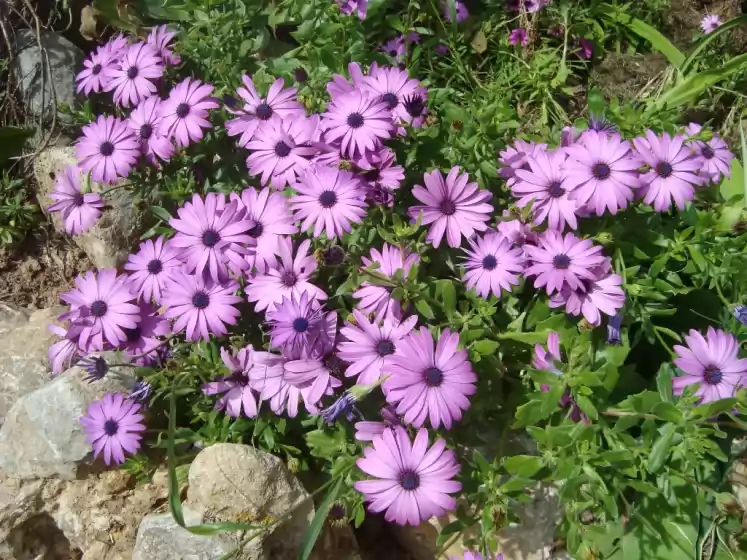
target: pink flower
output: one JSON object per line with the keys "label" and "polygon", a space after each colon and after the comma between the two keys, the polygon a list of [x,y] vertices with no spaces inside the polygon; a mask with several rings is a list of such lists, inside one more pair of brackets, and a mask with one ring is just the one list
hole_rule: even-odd
{"label": "pink flower", "polygon": [[156,95],[148,98],[134,108],[128,120],[128,125],[140,142],[140,150],[150,164],[157,165],[156,156],[164,161],[168,161],[174,152],[174,148],[169,138],[159,134],[159,127],[161,119],[158,114],[161,101]]}
{"label": "pink flower", "polygon": [[263,352],[257,354],[250,345],[240,350],[234,357],[225,348],[221,348],[221,358],[231,374],[214,382],[205,383],[202,389],[203,394],[210,395],[225,393],[215,404],[215,410],[225,410],[228,415],[234,418],[240,418],[243,409],[244,415],[249,418],[257,417],[258,412],[257,397],[250,383],[249,373],[255,365],[260,369],[264,369],[264,364],[258,364],[255,360],[255,356],[262,356]]}
{"label": "pink flower", "polygon": [[140,446],[142,435],[146,428],[142,423],[144,416],[140,413],[141,405],[130,399],[126,399],[121,393],[106,393],[103,398],[90,404],[86,415],[80,419],[86,434],[86,441],[92,444],[95,459],[103,451],[105,465],[125,463],[125,452],[132,454],[136,453]]}
{"label": "pink flower", "polygon": [[209,95],[213,92],[214,87],[209,84],[204,84],[199,80],[187,78],[172,89],[167,100],[162,102],[159,109],[159,115],[162,119],[159,128],[159,133],[175,139],[178,148],[186,147],[191,142],[199,142],[203,137],[203,129],[213,127],[207,119],[209,110],[219,108],[219,103]]}
{"label": "pink flower", "polygon": [[[412,253],[404,252],[398,247],[384,243],[381,252],[374,248],[370,252],[370,258],[363,256],[361,260],[365,268],[375,268],[375,273],[393,279],[398,270],[402,271],[403,276],[407,278],[413,266],[419,262],[419,255]],[[364,281],[359,289],[352,296],[359,300],[357,307],[363,314],[368,315],[373,314],[380,319],[390,316],[399,316],[400,310],[400,303],[391,297],[391,288],[389,288]]]}
{"label": "pink flower", "polygon": [[470,249],[466,249],[464,282],[468,289],[475,289],[478,295],[487,299],[491,293],[496,297],[501,297],[502,290],[509,292],[520,283],[519,275],[523,273],[525,261],[522,250],[517,248],[513,248],[510,240],[498,233],[490,232],[483,237],[476,236],[473,240],[469,240]]}
{"label": "pink flower", "polygon": [[162,25],[153,28],[147,38],[146,42],[154,47],[158,52],[164,64],[169,65],[175,65],[179,64],[181,60],[179,55],[174,54],[169,45],[175,36],[177,32],[170,31],[166,25]]}
{"label": "pink flower", "polygon": [[520,45],[523,47],[528,44],[528,36],[526,30],[523,28],[516,28],[511,31],[508,38],[508,43],[512,45]]}
{"label": "pink flower", "polygon": [[140,153],[138,140],[132,133],[125,121],[114,117],[101,115],[95,121],[82,128],[83,137],[79,138],[76,144],[76,153],[81,169],[91,173],[91,177],[98,182],[112,184],[116,183],[119,177],[126,177],[134,165]]}
{"label": "pink flower", "polygon": [[153,300],[157,303],[161,303],[164,285],[173,273],[181,269],[183,264],[179,257],[180,251],[171,245],[162,235],[155,240],[147,240],[140,244],[139,251],[130,255],[124,269],[130,271],[130,284],[140,297],[147,301]]}
{"label": "pink flower", "polygon": [[75,166],[69,166],[57,175],[54,189],[48,196],[57,202],[48,207],[48,211],[61,213],[65,232],[71,235],[80,235],[92,227],[100,217],[104,203],[99,194],[90,192],[84,194],[81,187],[81,173],[79,168]]}
{"label": "pink flower", "polygon": [[381,142],[391,136],[394,128],[392,124],[392,114],[387,104],[364,92],[354,91],[334,98],[322,116],[321,128],[325,131],[325,141],[330,142],[339,142],[343,156],[354,158],[359,157],[367,151],[375,151],[381,146]]}
{"label": "pink flower", "polygon": [[126,107],[138,104],[155,93],[157,89],[153,82],[163,75],[164,69],[162,62],[157,50],[147,43],[139,42],[130,46],[123,55],[119,65],[105,69],[104,73],[109,79],[105,87],[106,91],[114,91],[113,99],[116,104]]}

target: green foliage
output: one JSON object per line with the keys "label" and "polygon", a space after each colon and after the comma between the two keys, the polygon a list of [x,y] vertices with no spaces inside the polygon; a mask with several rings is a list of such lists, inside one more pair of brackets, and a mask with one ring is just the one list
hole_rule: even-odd
{"label": "green foliage", "polygon": [[0,245],[6,246],[22,241],[30,230],[39,223],[39,208],[29,201],[29,193],[26,188],[26,179],[13,178],[8,172],[4,172],[0,178]]}

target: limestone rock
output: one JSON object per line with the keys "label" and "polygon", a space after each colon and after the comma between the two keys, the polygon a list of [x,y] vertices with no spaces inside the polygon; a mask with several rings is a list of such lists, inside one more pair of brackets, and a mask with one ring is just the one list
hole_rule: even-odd
{"label": "limestone rock", "polygon": [[[0,432],[0,468],[10,476],[23,479],[56,476],[70,480],[76,478],[78,469],[91,452],[79,420],[85,413],[90,403],[102,397],[105,392],[129,391],[135,380],[128,368],[112,368],[104,379],[91,384],[85,379],[87,371],[75,366],[47,384],[17,400],[8,413]],[[112,359],[114,355],[108,354],[108,359]]]}
{"label": "limestone rock", "polygon": [[2,426],[4,418],[11,407],[19,398],[50,381],[49,369],[47,363],[47,351],[56,338],[48,329],[49,325],[53,324],[57,315],[61,312],[61,308],[38,310],[30,313],[0,303],[0,426]]}
{"label": "limestone rock", "polygon": [[46,58],[39,46],[35,33],[30,30],[22,29],[16,32],[16,57],[14,61],[14,71],[20,86],[27,110],[36,116],[49,120],[57,109],[53,101],[53,86],[57,104],[63,103],[69,106],[74,106],[77,98],[75,80],[75,76],[81,69],[84,56],[82,51],[65,38],[55,33],[43,32],[41,36],[41,43],[46,53]]}
{"label": "limestone rock", "polygon": [[275,528],[271,535],[263,539],[264,551],[274,558],[293,558],[297,557],[308,527],[314,516],[313,502],[297,478],[291,474],[279,458],[246,445],[222,443],[210,446],[200,452],[191,465],[189,471],[189,503],[208,510],[218,521],[264,522],[275,519],[294,509],[289,519]]}
{"label": "limestone rock", "polygon": [[[126,262],[128,254],[134,249],[144,228],[142,212],[138,210],[130,194],[124,189],[119,188],[109,192],[105,197],[107,208],[94,226],[84,234],[71,237],[73,241],[85,252],[97,268],[117,267]],[[38,186],[37,199],[40,206],[44,211],[54,201],[47,196],[53,190],[57,174],[69,165],[77,165],[74,147],[54,146],[41,151],[34,163],[34,171]],[[56,230],[64,233],[59,213],[49,215]],[[101,185],[92,181],[91,185],[92,191],[99,192],[112,188],[108,185]]]}

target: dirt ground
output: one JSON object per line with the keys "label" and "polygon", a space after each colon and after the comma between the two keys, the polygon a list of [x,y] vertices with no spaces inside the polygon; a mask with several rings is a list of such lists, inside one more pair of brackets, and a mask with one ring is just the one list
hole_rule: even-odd
{"label": "dirt ground", "polygon": [[[694,36],[699,29],[701,19],[707,14],[719,14],[724,22],[742,14],[742,0],[671,0],[672,8],[664,13],[664,28],[660,31],[679,47],[687,47],[691,45]],[[733,31],[729,49],[735,54],[744,52],[747,45],[747,32],[742,28],[738,28]]]}

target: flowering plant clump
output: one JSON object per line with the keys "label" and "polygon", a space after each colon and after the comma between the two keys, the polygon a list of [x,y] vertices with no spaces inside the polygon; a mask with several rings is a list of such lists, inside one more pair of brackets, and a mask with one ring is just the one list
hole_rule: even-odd
{"label": "flowering plant clump", "polygon": [[[541,486],[555,487],[562,513],[556,537],[574,556],[616,559],[625,548],[640,548],[646,558],[681,558],[682,541],[705,539],[711,553],[738,549],[741,535],[737,505],[730,496],[730,469],[741,448],[735,443],[747,424],[747,356],[742,348],[747,337],[747,261],[742,167],[727,143],[710,125],[676,121],[676,108],[651,102],[644,111],[627,99],[604,102],[596,90],[574,117],[560,107],[557,88],[593,59],[592,41],[580,35],[602,14],[549,0],[507,2],[480,24],[476,11],[458,1],[408,7],[406,17],[386,12],[385,6],[362,0],[234,9],[222,2],[208,13],[194,7],[194,27],[154,27],[147,39],[118,35],[92,53],[76,80],[88,99],[77,147],[78,164],[60,173],[49,211],[61,213],[68,233],[83,234],[106,212],[105,195],[91,181],[126,189],[155,220],[121,270],[89,271],[61,299],[70,306],[49,357],[56,374],[80,362],[96,383],[113,366],[98,354],[116,350],[139,378],[132,394],[108,394],[81,419],[97,457],[132,469],[156,468],[165,442],[173,461],[176,441],[203,445],[224,441],[251,443],[284,458],[292,470],[309,470],[328,483],[344,518],[359,527],[367,515],[381,514],[390,523],[412,526],[450,514],[439,541],[463,532],[464,558],[503,558],[502,531]],[[534,69],[554,50],[563,56],[551,79],[537,82],[555,104],[527,92],[520,76],[505,95],[494,62],[482,44],[495,40],[504,58]],[[273,42],[260,19],[294,23],[292,49]],[[258,56],[272,44],[283,52],[273,57]],[[457,39],[472,36],[471,51]]]}

